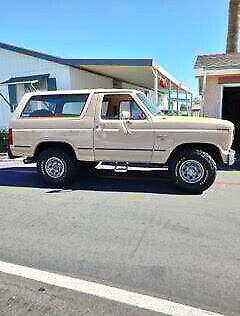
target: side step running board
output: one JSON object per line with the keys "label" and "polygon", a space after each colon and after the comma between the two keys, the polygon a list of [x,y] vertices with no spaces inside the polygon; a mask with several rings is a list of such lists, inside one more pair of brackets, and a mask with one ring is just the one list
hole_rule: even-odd
{"label": "side step running board", "polygon": [[124,173],[128,171],[128,163],[126,162],[115,162],[114,172]]}
{"label": "side step running board", "polygon": [[129,168],[128,162],[121,162],[115,161],[117,162],[111,162],[105,163],[101,161],[101,163],[100,161],[96,167],[96,169],[113,170],[111,171],[122,173],[127,172]]}
{"label": "side step running board", "polygon": [[167,170],[167,167],[163,165],[145,164],[135,164],[127,162],[115,161],[117,162],[106,162],[100,161],[96,167],[94,167],[98,170],[107,170],[121,173],[125,173],[128,171],[152,171]]}

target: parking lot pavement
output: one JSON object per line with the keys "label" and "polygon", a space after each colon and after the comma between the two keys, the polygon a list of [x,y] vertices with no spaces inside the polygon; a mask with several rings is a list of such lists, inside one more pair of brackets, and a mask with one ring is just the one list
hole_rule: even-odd
{"label": "parking lot pavement", "polygon": [[53,286],[46,284],[1,273],[0,274],[0,315],[9,316],[15,315],[20,316],[32,315],[35,316],[43,315],[54,316],[74,316],[79,315],[96,316],[116,316],[120,315],[139,316],[137,315],[149,316],[164,315],[155,312],[142,309],[136,307],[107,300],[94,296],[79,293],[75,291],[67,290],[60,287]]}
{"label": "parking lot pavement", "polygon": [[[229,315],[239,315],[240,307],[240,249],[240,220],[239,205],[240,171],[219,171],[217,179],[213,187],[201,195],[184,194],[176,189],[169,182],[165,171],[154,173],[113,176],[111,174],[103,175],[82,176],[74,186],[62,189],[53,189],[42,183],[32,166],[25,166],[19,163],[1,163],[0,172],[0,233],[0,261],[8,262],[66,275],[164,299],[218,313]],[[68,315],[80,310],[87,315],[108,315],[152,315],[152,312],[98,298],[51,286],[45,285],[51,292],[43,305],[50,310],[49,315],[62,315],[56,312],[58,304],[69,311]],[[19,304],[25,307],[39,301],[37,296],[49,295],[47,291],[37,291],[41,287],[38,283],[1,273],[1,290],[5,298],[22,294],[23,300],[19,299]],[[96,310],[88,310],[89,306],[95,306]],[[37,309],[32,315],[40,315]],[[5,304],[6,300],[0,300],[0,304]]]}

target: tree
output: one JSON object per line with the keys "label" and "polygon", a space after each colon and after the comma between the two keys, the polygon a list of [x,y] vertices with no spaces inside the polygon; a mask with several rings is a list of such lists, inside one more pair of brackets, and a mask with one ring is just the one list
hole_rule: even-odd
{"label": "tree", "polygon": [[228,14],[229,18],[228,25],[227,46],[226,53],[237,53],[238,51],[238,43],[239,23],[239,16],[240,0],[229,0],[229,7]]}

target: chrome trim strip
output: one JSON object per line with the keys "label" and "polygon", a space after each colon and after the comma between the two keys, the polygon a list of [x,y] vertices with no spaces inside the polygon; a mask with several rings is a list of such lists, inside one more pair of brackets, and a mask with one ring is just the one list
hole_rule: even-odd
{"label": "chrome trim strip", "polygon": [[93,148],[96,150],[105,150],[120,151],[149,151],[153,152],[154,151],[164,152],[167,150],[162,150],[158,149],[158,150],[153,149],[155,150],[151,149],[145,149],[129,148]]}
{"label": "chrome trim strip", "polygon": [[14,148],[30,148],[33,146],[29,145],[14,145]]}

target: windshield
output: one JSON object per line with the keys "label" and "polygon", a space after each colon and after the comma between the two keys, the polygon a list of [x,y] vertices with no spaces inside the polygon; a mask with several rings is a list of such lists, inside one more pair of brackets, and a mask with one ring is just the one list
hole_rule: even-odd
{"label": "windshield", "polygon": [[148,98],[147,98],[145,94],[141,93],[137,93],[138,98],[140,99],[147,108],[154,116],[158,115],[162,115],[161,110],[160,112],[155,102]]}

